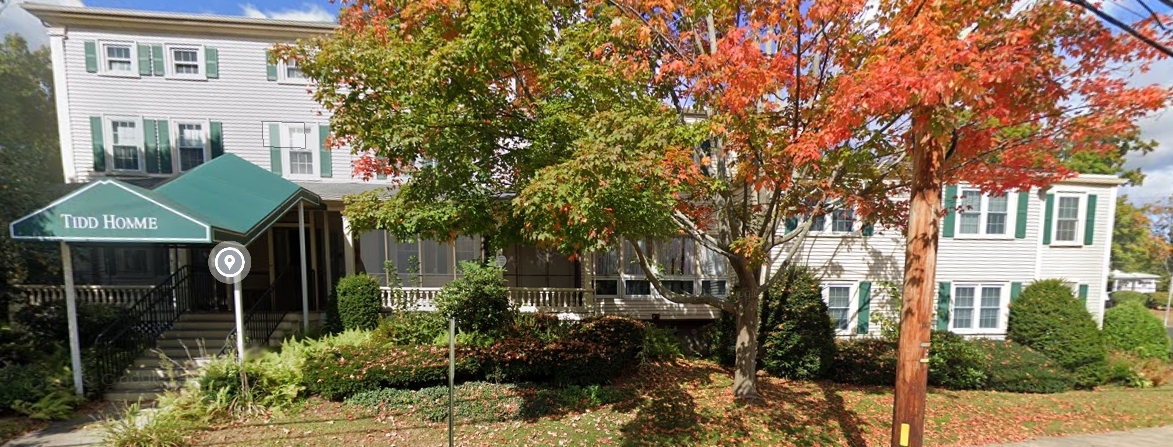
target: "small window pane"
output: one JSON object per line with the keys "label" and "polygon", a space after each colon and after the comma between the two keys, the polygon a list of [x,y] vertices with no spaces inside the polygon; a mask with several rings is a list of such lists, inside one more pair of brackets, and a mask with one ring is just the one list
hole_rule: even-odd
{"label": "small window pane", "polygon": [[645,280],[625,280],[625,295],[651,295],[651,286],[649,281]]}
{"label": "small window pane", "polygon": [[1001,288],[999,287],[983,287],[982,290],[981,307],[1000,307]]}
{"label": "small window pane", "polygon": [[666,242],[659,244],[656,260],[663,271],[660,273],[671,275],[690,275],[694,273],[693,244],[693,240],[682,238],[677,238]]}
{"label": "small window pane", "polygon": [[829,314],[836,329],[842,331],[848,329],[849,322],[847,321],[850,305],[850,287],[833,286],[827,288],[827,298]]}
{"label": "small window pane", "polygon": [[176,74],[185,74],[196,75],[200,74],[200,68],[198,50],[190,48],[183,48],[181,49],[173,49],[172,54],[174,69]]}
{"label": "small window pane", "polygon": [[180,170],[186,171],[197,167],[205,162],[205,143],[203,133],[202,124],[194,124],[186,123],[178,125],[178,139],[180,163]]}
{"label": "small window pane", "polygon": [[851,210],[836,210],[832,212],[832,232],[849,232],[853,231],[854,221],[854,212]]}
{"label": "small window pane", "polygon": [[611,296],[618,295],[618,280],[597,280],[593,283],[595,284],[595,293],[598,295],[604,295]]}
{"label": "small window pane", "polygon": [[113,72],[132,72],[131,46],[126,45],[105,45],[106,65],[107,70]]}
{"label": "small window pane", "polygon": [[311,135],[311,129],[307,126],[301,125],[287,126],[287,138],[290,155],[290,173],[296,175],[310,175],[314,174],[313,152],[309,148],[308,140]]}
{"label": "small window pane", "polygon": [[305,75],[300,69],[295,61],[289,61],[285,63],[285,75],[286,79],[305,79]]}
{"label": "small window pane", "polygon": [[972,287],[958,287],[955,291],[953,322],[953,328],[973,328],[973,310],[975,298],[975,289]]}
{"label": "small window pane", "polygon": [[811,231],[824,231],[825,229],[826,215],[815,216],[812,220],[812,224],[810,230]]}
{"label": "small window pane", "polygon": [[980,230],[981,206],[981,194],[980,190],[968,189],[962,191],[960,203],[961,208],[959,212],[960,218],[960,225],[959,232],[962,234],[979,234]]}
{"label": "small window pane", "polygon": [[1006,228],[1008,205],[1008,197],[1004,195],[999,197],[990,197],[988,200],[988,210],[986,229],[986,234],[998,235],[1002,235],[1006,233]]}
{"label": "small window pane", "polygon": [[123,170],[136,171],[140,170],[139,160],[140,146],[140,141],[137,130],[137,123],[133,121],[111,121],[112,148],[115,170]]}
{"label": "small window pane", "polygon": [[1075,197],[1061,197],[1059,200],[1059,208],[1058,217],[1061,219],[1078,219],[1079,198]]}
{"label": "small window pane", "polygon": [[725,280],[705,280],[701,282],[702,293],[705,293],[716,296],[723,296],[727,295],[727,285]]}
{"label": "small window pane", "polygon": [[604,276],[615,275],[619,273],[619,258],[617,250],[612,249],[605,252],[595,254],[595,274],[597,275]]}
{"label": "small window pane", "polygon": [[1056,241],[1072,242],[1076,240],[1076,236],[1078,224],[1079,197],[1061,197],[1059,200],[1056,225]]}

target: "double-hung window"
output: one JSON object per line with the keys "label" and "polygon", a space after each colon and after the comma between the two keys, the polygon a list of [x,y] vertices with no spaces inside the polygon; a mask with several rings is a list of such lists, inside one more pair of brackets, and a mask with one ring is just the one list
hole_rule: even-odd
{"label": "double-hung window", "polygon": [[208,149],[208,141],[205,124],[201,122],[190,122],[178,121],[176,125],[176,144],[180,171],[188,171],[204,163],[209,158]]}
{"label": "double-hung window", "polygon": [[837,234],[848,234],[854,232],[856,220],[853,210],[847,209],[835,209],[826,214],[813,217],[810,231]]}
{"label": "double-hung window", "polygon": [[296,61],[290,60],[278,61],[278,81],[286,83],[306,83],[306,76],[301,70]]}
{"label": "double-hung window", "polygon": [[1054,242],[1061,244],[1075,244],[1079,242],[1078,238],[1081,221],[1080,217],[1081,215],[1082,201],[1080,196],[1072,195],[1057,195],[1055,203]]}
{"label": "double-hung window", "polygon": [[951,328],[956,331],[963,332],[968,331],[977,332],[1001,328],[1003,294],[1005,287],[1000,284],[959,284],[954,286]]}
{"label": "double-hung window", "polygon": [[286,172],[292,177],[317,177],[316,165],[318,161],[317,140],[314,136],[314,126],[302,123],[287,123],[282,126],[281,142],[285,148],[286,155],[283,159],[286,166]]}
{"label": "double-hung window", "polygon": [[957,234],[975,236],[1006,236],[1010,235],[1011,214],[1009,212],[1009,199],[1007,195],[997,196],[991,196],[983,195],[979,189],[962,189],[959,199],[958,223]]}
{"label": "double-hung window", "polygon": [[198,46],[177,46],[168,46],[166,54],[168,59],[168,74],[177,78],[200,79],[207,79],[204,70],[204,52],[202,47]]}
{"label": "double-hung window", "polygon": [[140,120],[136,118],[106,118],[107,141],[109,141],[109,151],[113,160],[113,171],[139,172],[143,171],[143,134]]}
{"label": "double-hung window", "polygon": [[111,42],[102,42],[101,47],[102,71],[104,74],[125,76],[138,76],[137,59],[135,56],[135,47],[131,43]]}
{"label": "double-hung window", "polygon": [[852,290],[850,286],[846,285],[836,285],[832,284],[823,288],[824,298],[828,307],[828,311],[834,327],[837,332],[845,332],[849,330],[849,317],[851,306],[851,296]]}

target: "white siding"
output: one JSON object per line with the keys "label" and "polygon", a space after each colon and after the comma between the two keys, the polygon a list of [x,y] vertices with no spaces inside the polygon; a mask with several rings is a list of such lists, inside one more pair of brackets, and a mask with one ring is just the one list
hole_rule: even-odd
{"label": "white siding", "polygon": [[[1107,294],[1107,284],[1108,266],[1106,262],[1110,252],[1111,238],[1114,221],[1114,211],[1117,189],[1094,186],[1061,184],[1053,187],[1047,192],[1056,194],[1071,193],[1082,195],[1086,203],[1086,196],[1092,194],[1097,195],[1097,204],[1095,212],[1095,236],[1091,245],[1084,245],[1084,232],[1082,226],[1076,237],[1080,244],[1072,246],[1063,246],[1057,245],[1041,246],[1040,266],[1040,278],[1060,278],[1071,282],[1088,286],[1087,308],[1101,324]],[[1085,213],[1081,209],[1080,221],[1085,220]]]}
{"label": "white siding", "polygon": [[[70,28],[65,43],[66,79],[69,85],[69,122],[74,164],[77,170],[77,182],[94,179],[91,135],[89,117],[107,115],[140,116],[151,119],[197,119],[223,122],[224,152],[235,154],[263,168],[271,169],[266,122],[298,122],[316,125],[328,123],[328,116],[312,98],[306,85],[284,84],[268,80],[266,71],[267,51],[274,43],[268,40],[232,37],[125,34],[116,32],[75,29]],[[216,48],[218,52],[219,79],[185,80],[154,76],[132,78],[107,76],[86,71],[84,41],[129,41],[143,44],[162,45],[183,43]],[[332,178],[321,178],[325,182],[353,182],[351,162],[355,157],[345,150],[332,151]]]}

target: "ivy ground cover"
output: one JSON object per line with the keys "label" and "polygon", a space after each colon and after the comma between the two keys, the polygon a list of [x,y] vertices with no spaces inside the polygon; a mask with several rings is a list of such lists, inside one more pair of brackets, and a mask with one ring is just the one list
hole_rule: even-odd
{"label": "ivy ground cover", "polygon": [[[736,405],[730,395],[731,373],[708,361],[683,360],[677,363],[651,365],[625,383],[616,384],[626,398],[604,406],[575,405],[541,418],[501,422],[457,420],[456,445],[469,446],[625,445],[629,446],[724,445],[877,447],[887,445],[892,398],[889,388],[848,386],[826,382],[801,382],[762,377],[759,384],[765,403],[752,405]],[[1146,389],[1110,388],[1045,395],[973,391],[929,391],[926,431],[929,446],[966,446],[1025,440],[1035,437],[1110,431],[1173,424],[1173,388],[1168,386]],[[352,406],[344,403],[312,400],[284,415],[263,415],[197,433],[194,445],[311,446],[359,445],[446,446],[447,424],[428,422],[408,412]]]}

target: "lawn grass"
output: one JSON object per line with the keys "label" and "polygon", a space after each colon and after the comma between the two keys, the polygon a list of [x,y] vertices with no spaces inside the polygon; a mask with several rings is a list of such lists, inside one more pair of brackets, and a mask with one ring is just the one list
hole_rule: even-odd
{"label": "lawn grass", "polygon": [[[750,405],[735,404],[730,393],[731,373],[710,362],[686,360],[672,365],[653,365],[622,386],[633,389],[635,397],[597,409],[525,421],[460,423],[456,427],[457,446],[622,445],[626,446],[731,445],[829,446],[872,447],[887,445],[892,401],[891,390],[877,387],[855,387],[823,382],[793,382],[763,376],[758,384],[765,403]],[[925,435],[929,446],[964,446],[1023,440],[1035,437],[1109,431],[1173,424],[1173,387],[1150,389],[1113,388],[1048,395],[1033,395],[972,391],[930,391]],[[446,446],[447,424],[424,423],[409,415],[384,413],[314,399],[284,415],[240,421],[197,434],[196,445],[312,446],[359,445]]]}

